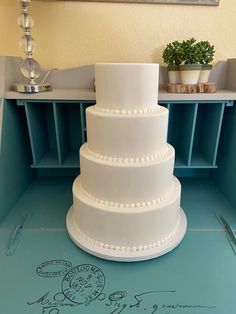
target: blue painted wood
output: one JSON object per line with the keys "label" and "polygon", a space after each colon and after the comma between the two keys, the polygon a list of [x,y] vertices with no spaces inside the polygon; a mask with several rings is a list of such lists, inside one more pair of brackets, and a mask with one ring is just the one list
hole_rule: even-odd
{"label": "blue painted wood", "polygon": [[[210,178],[201,179],[194,177],[204,172],[209,177],[209,168],[215,167],[211,160],[202,159],[205,144],[202,132],[207,129],[206,122],[209,108],[197,117],[203,119],[196,123],[196,137],[199,146],[194,151],[193,158],[197,158],[195,168],[188,167],[185,163],[176,170],[192,173],[193,178],[181,178],[182,190],[181,206],[185,209],[188,221],[188,230],[184,241],[172,252],[160,258],[145,262],[128,264],[104,261],[89,255],[77,248],[69,238],[65,229],[65,216],[72,202],[71,189],[73,178],[63,178],[57,177],[66,170],[76,170],[72,168],[62,168],[52,155],[51,161],[52,169],[49,165],[49,158],[54,144],[57,157],[57,133],[48,140],[46,152],[41,159],[37,168],[40,177],[31,182],[34,173],[29,166],[31,162],[30,147],[23,108],[15,106],[15,102],[7,101],[4,105],[2,144],[0,155],[0,213],[2,221],[0,228],[0,279],[1,310],[7,314],[17,313],[74,314],[80,313],[115,314],[164,313],[175,314],[210,314],[234,313],[236,305],[235,298],[236,281],[235,276],[235,255],[226,237],[226,233],[215,216],[215,212],[223,215],[236,232],[236,161],[236,107],[225,109],[222,134],[219,143],[219,168],[214,170],[215,178],[219,189]],[[74,266],[85,264],[94,265],[102,271],[105,277],[103,293],[98,299],[87,304],[68,303],[67,298],[47,307],[48,302],[53,302],[64,295],[61,292],[64,275],[53,277],[43,277],[37,274],[37,266],[43,262],[53,260],[66,260]],[[34,103],[38,107],[39,115],[29,111],[41,131],[44,124],[46,133],[54,131],[47,125],[53,123],[53,112],[47,109],[42,113],[40,104]],[[28,217],[20,230],[11,256],[6,256],[6,251],[12,231],[22,221],[22,217]],[[68,129],[70,124],[81,133],[81,125],[74,124],[80,115],[80,108],[78,104],[73,113],[77,115],[75,120],[69,115],[70,107],[66,108],[65,112],[69,122],[64,124]],[[213,111],[217,117],[222,116],[222,103],[219,102]],[[117,291],[122,291],[122,297],[119,302],[111,301]],[[68,130],[70,144],[81,145],[71,137],[71,130]],[[30,135],[38,134],[34,125],[30,126]],[[181,121],[190,115],[186,109],[186,117],[182,118],[179,112],[177,118]],[[215,139],[219,134],[219,125],[214,129]],[[48,300],[39,301],[41,297],[46,295]],[[48,269],[55,269],[50,263]],[[213,125],[218,123],[215,117]],[[73,150],[69,147],[73,157]]]}
{"label": "blue painted wood", "polygon": [[172,132],[171,133],[172,127],[171,128],[172,124],[173,115],[171,109],[170,111],[171,105],[170,103],[162,103],[159,105],[161,105],[167,108],[168,110],[168,124],[167,137],[167,141],[169,144],[171,140],[171,136]]}
{"label": "blue painted wood", "polygon": [[209,165],[216,166],[215,162],[218,148],[219,139],[221,128],[222,120],[224,109],[224,104],[212,104],[214,103],[208,104],[201,104],[198,106],[198,110],[194,140],[193,148],[193,152],[191,161],[191,165],[205,165],[205,166]]}
{"label": "blue painted wood", "polygon": [[224,104],[207,104],[207,109],[205,104],[201,104],[199,107],[199,111],[203,111],[200,113],[203,115],[202,119],[201,128],[201,132],[199,146],[199,150],[206,159],[210,164],[215,165],[216,163],[216,157],[217,153],[220,134],[222,121],[224,112]]}
{"label": "blue painted wood", "polygon": [[49,163],[50,165],[53,160],[55,164],[59,164],[57,146],[55,126],[53,111],[52,103],[48,104],[40,104],[36,105],[28,101],[25,105],[28,127],[31,145],[34,164],[33,165],[47,166]]}
{"label": "blue painted wood", "polygon": [[65,105],[60,103],[53,102],[53,108],[55,123],[57,146],[59,162],[60,166],[62,165],[70,149],[69,147],[69,143],[68,138],[69,138],[68,133],[68,122],[67,118]]}
{"label": "blue painted wood", "polygon": [[198,103],[195,103],[194,106],[194,110],[192,118],[192,128],[190,138],[189,145],[188,162],[187,161],[188,167],[191,167],[191,163],[193,147],[195,131],[196,127],[197,114],[198,110]]}
{"label": "blue painted wood", "polygon": [[[33,122],[28,121],[34,163],[33,167],[46,168],[55,168],[59,165],[64,168],[79,167],[78,153],[81,145],[87,140],[85,111],[87,107],[93,105],[95,102],[87,101],[67,101],[59,100],[53,103],[53,114],[50,114],[51,101],[47,101],[39,102],[35,100],[26,103],[27,118]],[[175,168],[185,169],[186,167],[195,169],[198,168],[216,168],[216,160],[224,107],[233,105],[233,101],[222,101],[210,101],[206,104],[201,101],[196,103],[192,101],[160,101],[159,103],[169,109],[168,142],[173,145],[176,151]],[[47,135],[42,133],[41,136],[48,136],[48,138],[40,139],[35,145],[35,129],[40,129],[45,118],[48,131]],[[35,111],[40,111],[38,115],[34,113],[34,110],[30,109],[33,104],[37,108]],[[43,106],[44,110],[38,109]],[[17,104],[22,105],[22,101]],[[199,110],[197,106],[201,106]],[[210,138],[210,142],[206,139]],[[36,131],[36,134],[41,132]]]}
{"label": "blue painted wood", "polygon": [[46,133],[41,131],[43,126],[44,130],[46,129],[46,125],[43,113],[42,112],[41,108],[32,106],[28,103],[26,101],[25,105],[25,109],[27,122],[32,153],[33,160],[33,164],[36,166],[46,152],[48,147],[48,139]]}
{"label": "blue painted wood", "polygon": [[84,144],[87,140],[87,136],[86,119],[86,109],[92,105],[94,105],[94,103],[85,103],[81,102],[80,104],[81,112],[81,122],[82,136],[82,140]]}
{"label": "blue painted wood", "polygon": [[[72,202],[71,195],[72,178],[38,178],[28,188],[5,219],[0,230],[0,276],[2,284],[1,295],[1,309],[6,313],[51,313],[74,314],[80,313],[117,314],[122,308],[123,304],[127,304],[122,313],[153,313],[187,314],[212,314],[233,313],[236,305],[234,294],[236,287],[235,274],[235,255],[230,246],[223,228],[219,223],[214,213],[220,208],[220,212],[230,222],[235,230],[236,226],[235,213],[234,209],[211,180],[207,179],[182,179],[182,206],[186,213],[188,221],[188,231],[182,243],[174,250],[168,254],[156,259],[140,263],[120,263],[101,260],[84,252],[74,245],[69,238],[65,228],[65,215]],[[53,302],[58,298],[63,296],[62,292],[64,273],[55,275],[51,272],[64,270],[63,265],[47,264],[39,273],[38,268],[43,262],[63,260],[71,264],[71,268],[80,265],[93,265],[101,270],[105,277],[105,284],[100,298],[90,302],[86,305],[71,303],[65,298],[48,308],[44,301]],[[13,229],[20,221],[23,214],[29,217],[20,232],[15,250],[10,257],[5,254],[8,241]],[[119,302],[111,301],[117,291],[122,291]],[[47,276],[41,276],[44,271],[51,271]],[[139,306],[135,305],[140,300]],[[45,299],[39,299],[46,295]]]}
{"label": "blue painted wood", "polygon": [[170,107],[170,115],[168,135],[168,139],[170,144],[174,146],[176,152],[175,167],[181,167],[188,166],[189,157],[191,149],[192,135],[194,130],[195,108],[195,104],[176,104],[172,103]]}
{"label": "blue painted wood", "polygon": [[81,118],[80,107],[79,103],[68,103],[67,106],[68,127],[68,129],[70,146],[70,150],[76,154],[77,155],[78,155],[79,149],[83,142],[82,141],[82,137]]}
{"label": "blue painted wood", "polygon": [[[2,294],[1,306],[5,313],[23,313],[27,314],[48,312],[48,306],[42,302],[52,302],[59,297],[64,301],[59,301],[57,306],[50,306],[51,313],[74,314],[80,313],[85,314],[103,314],[118,313],[124,307],[123,313],[131,314],[155,313],[202,314],[211,314],[234,313],[235,307],[235,299],[232,294],[236,289],[234,277],[235,260],[231,251],[226,244],[226,240],[222,232],[200,232],[194,231],[188,232],[185,241],[177,248],[167,255],[160,258],[142,263],[115,263],[103,261],[89,255],[76,248],[63,230],[52,231],[48,230],[42,232],[35,230],[30,232],[26,230],[22,232],[21,242],[14,258],[7,258],[1,252],[1,277],[4,283]],[[95,269],[99,269],[105,278],[105,282],[101,296],[87,304],[75,304],[64,298],[61,292],[63,280],[62,274],[56,277],[45,277],[37,275],[37,268],[40,264],[53,260],[64,260],[71,264],[71,268],[81,265],[93,265]],[[55,271],[63,269],[62,265],[56,267],[49,263],[48,269]],[[0,235],[2,239],[6,239],[6,232],[2,231]],[[118,294],[119,302],[111,301]],[[3,269],[12,270],[4,273]],[[36,302],[44,296],[44,300]],[[201,248],[201,255],[197,248]],[[38,243],[39,251],[35,243]],[[14,302],[11,301],[14,294]],[[75,267],[72,272],[77,270]]]}
{"label": "blue painted wood", "polygon": [[30,183],[35,175],[29,166],[31,164],[32,160],[28,135],[26,124],[25,115],[23,108],[17,107],[15,101],[5,100],[3,104],[2,129],[1,136],[0,159],[0,223],[8,212]]}
{"label": "blue painted wood", "polygon": [[192,147],[192,142],[193,136],[195,129],[196,114],[196,110],[197,104],[192,103],[194,104],[182,104],[180,108],[181,112],[180,111],[181,117],[181,121],[179,137],[178,149],[183,157],[184,161],[184,163],[188,165],[189,167],[189,161],[191,157]]}
{"label": "blue painted wood", "polygon": [[85,112],[86,106],[82,103],[80,103],[80,107],[81,123],[81,131],[82,139],[82,143],[85,143],[86,141],[85,135],[86,131],[86,121]]}
{"label": "blue painted wood", "polygon": [[219,164],[219,168],[214,177],[224,194],[225,194],[232,204],[232,205],[236,207],[236,106],[226,109],[223,120],[222,136],[221,135],[219,147],[219,152],[217,162]]}

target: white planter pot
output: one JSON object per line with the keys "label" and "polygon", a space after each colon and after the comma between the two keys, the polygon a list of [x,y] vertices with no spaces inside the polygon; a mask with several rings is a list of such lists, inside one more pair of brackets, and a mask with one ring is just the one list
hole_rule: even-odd
{"label": "white planter pot", "polygon": [[181,78],[180,71],[168,71],[168,73],[169,83],[174,84],[182,83],[181,82]]}
{"label": "white planter pot", "polygon": [[199,77],[202,66],[203,65],[195,64],[187,64],[183,65],[180,65],[181,80],[182,84],[197,84],[198,82]]}
{"label": "white planter pot", "polygon": [[181,78],[179,68],[179,66],[169,66],[167,67],[168,73],[168,75],[169,83],[174,84],[182,83],[181,82]]}
{"label": "white planter pot", "polygon": [[202,66],[202,70],[200,71],[199,80],[198,78],[198,83],[207,83],[212,69],[212,65],[207,64],[203,64]]}

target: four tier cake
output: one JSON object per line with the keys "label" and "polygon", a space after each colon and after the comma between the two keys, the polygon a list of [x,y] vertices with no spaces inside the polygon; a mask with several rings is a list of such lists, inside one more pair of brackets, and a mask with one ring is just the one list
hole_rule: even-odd
{"label": "four tier cake", "polygon": [[121,261],[134,261],[150,259],[166,253],[176,247],[182,239],[186,231],[186,217],[180,206],[181,186],[177,178],[173,176],[174,160],[175,153],[173,147],[167,143],[168,110],[164,107],[158,105],[158,85],[159,65],[155,64],[109,63],[100,63],[95,65],[96,99],[96,105],[86,109],[87,133],[87,142],[80,148],[80,164],[81,174],[73,183],[73,204],[67,215],[67,228],[70,236],[77,245],[91,254],[107,259]]}

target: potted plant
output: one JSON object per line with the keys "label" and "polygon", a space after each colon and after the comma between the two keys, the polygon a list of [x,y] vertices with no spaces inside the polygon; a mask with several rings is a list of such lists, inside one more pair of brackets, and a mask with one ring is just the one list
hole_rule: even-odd
{"label": "potted plant", "polygon": [[191,38],[182,42],[183,60],[184,64],[180,65],[181,82],[184,84],[197,84],[202,66],[200,63],[200,55],[201,51],[199,45],[196,44],[196,40],[195,38]]}
{"label": "potted plant", "polygon": [[164,49],[162,57],[164,61],[167,65],[168,74],[169,82],[173,84],[180,83],[181,81],[179,69],[179,65],[181,64],[183,60],[183,56],[182,43],[176,40],[171,43],[167,44],[166,48]]}
{"label": "potted plant", "polygon": [[210,41],[201,41],[196,44],[196,45],[200,55],[199,61],[202,65],[202,68],[200,74],[198,82],[201,83],[207,83],[209,78],[210,73],[212,69],[212,64],[209,64],[213,61],[214,53],[215,55],[214,45],[212,45],[208,42]]}

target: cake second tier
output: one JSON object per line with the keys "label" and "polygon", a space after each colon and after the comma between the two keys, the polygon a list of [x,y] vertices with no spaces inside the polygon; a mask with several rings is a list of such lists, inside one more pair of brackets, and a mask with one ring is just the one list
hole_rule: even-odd
{"label": "cake second tier", "polygon": [[118,110],[102,109],[97,106],[90,106],[86,111],[88,148],[92,151],[100,155],[125,158],[139,158],[154,155],[162,151],[166,145],[167,137],[168,111],[169,110],[164,107],[156,105],[151,108],[142,110]]}
{"label": "cake second tier", "polygon": [[122,158],[118,159],[96,154],[88,149],[87,144],[84,144],[80,150],[81,185],[86,192],[97,201],[115,203],[121,203],[126,206],[138,206],[143,203],[158,202],[166,197],[173,187],[174,148],[170,145],[166,144],[165,149],[154,156],[145,158],[135,159]]}

